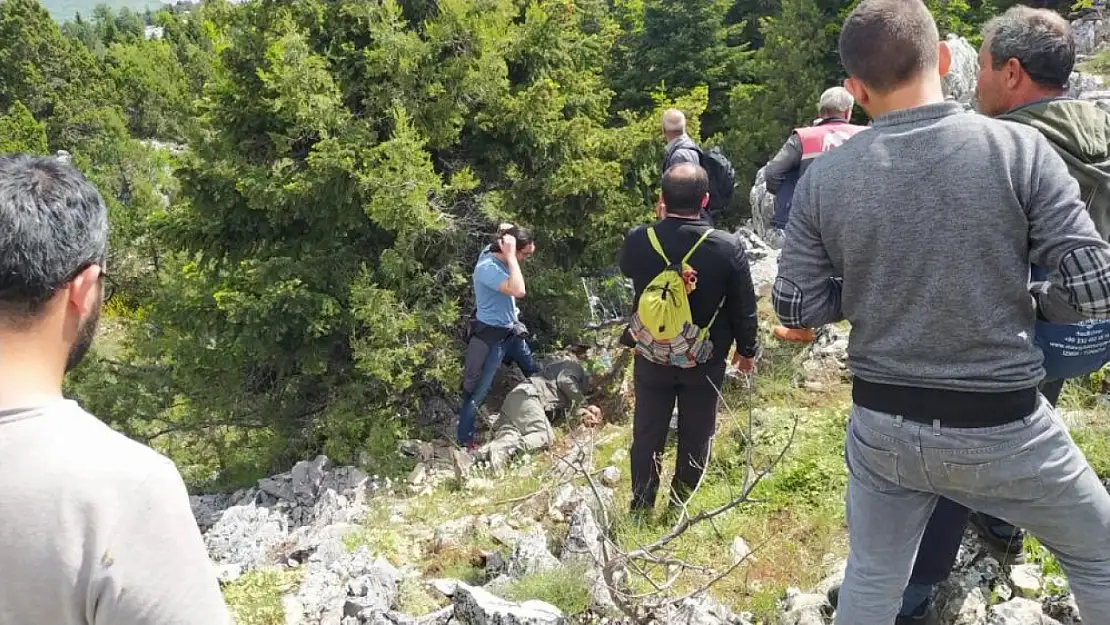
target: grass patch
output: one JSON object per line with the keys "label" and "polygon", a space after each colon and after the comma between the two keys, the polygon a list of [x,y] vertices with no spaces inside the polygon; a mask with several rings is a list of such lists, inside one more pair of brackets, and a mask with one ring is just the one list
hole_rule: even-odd
{"label": "grass patch", "polygon": [[268,569],[249,572],[239,579],[225,586],[223,590],[224,596],[236,620],[239,625],[285,625],[286,618],[282,597],[296,588],[301,580],[301,570],[285,570]]}
{"label": "grass patch", "polygon": [[1110,50],[1103,50],[1093,57],[1081,65],[1081,71],[1096,74],[1105,77],[1110,77]]}
{"label": "grass patch", "polygon": [[420,580],[406,576],[399,582],[394,602],[396,609],[404,614],[419,618],[447,606],[447,601],[441,598],[437,599]]}
{"label": "grass patch", "polygon": [[504,598],[517,602],[532,600],[539,600],[555,606],[568,616],[585,613],[590,605],[590,597],[584,570],[573,568],[562,568],[552,571],[542,572],[524,577],[508,585],[503,592]]}
{"label": "grass patch", "polygon": [[[770,358],[760,365],[752,406],[753,432],[749,442],[747,432],[749,401],[746,389],[740,383],[730,382],[723,391],[729,410],[721,409],[711,462],[702,486],[690,505],[691,513],[721,505],[732,499],[744,482],[748,450],[757,469],[768,466],[788,443],[796,420],[794,439],[781,464],[754,489],[753,500],[708,523],[696,525],[673,544],[675,556],[722,571],[731,565],[730,543],[739,536],[755,551],[754,558],[715,585],[710,593],[734,609],[750,611],[760,617],[773,618],[780,598],[788,586],[808,587],[817,584],[827,574],[822,564],[830,554],[841,558],[847,551],[843,496],[848,477],[842,454],[849,407],[847,385],[837,380],[822,393],[802,389],[794,378],[801,349],[791,344],[783,344],[768,336],[764,338]],[[618,509],[615,531],[619,542],[627,548],[653,542],[670,528],[664,518],[645,521],[634,520]],[[626,436],[599,449],[599,462],[606,462],[610,454],[622,456],[629,442]],[[686,573],[674,589],[680,593],[694,589],[708,578]],[[663,458],[662,491],[666,489],[674,463],[673,446]],[[647,591],[651,585],[633,576],[633,589]],[[618,502],[629,493],[626,479],[618,490]],[[662,582],[665,571],[652,571],[652,578]],[[660,505],[664,505],[665,492],[660,492]]]}

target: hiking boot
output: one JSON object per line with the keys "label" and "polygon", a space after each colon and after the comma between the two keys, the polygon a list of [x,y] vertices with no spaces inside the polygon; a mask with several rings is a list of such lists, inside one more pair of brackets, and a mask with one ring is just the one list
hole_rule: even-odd
{"label": "hiking boot", "polygon": [[[914,614],[906,616],[902,615],[896,616],[895,625],[939,625],[939,617],[931,600],[927,600],[918,609]],[[829,589],[826,594],[826,598],[834,611],[838,608],[840,586],[839,584]]]}
{"label": "hiking boot", "polygon": [[773,330],[774,336],[781,340],[799,343],[811,343],[815,338],[815,332],[810,329],[792,329],[781,326],[776,326]]}
{"label": "hiking boot", "polygon": [[1024,563],[1024,531],[998,519],[974,512],[969,516],[969,524],[993,556],[1005,565],[1020,564]]}
{"label": "hiking boot", "polygon": [[894,625],[940,625],[939,616],[934,608],[933,602],[930,600],[924,603],[913,615],[906,616],[902,615],[897,616]]}

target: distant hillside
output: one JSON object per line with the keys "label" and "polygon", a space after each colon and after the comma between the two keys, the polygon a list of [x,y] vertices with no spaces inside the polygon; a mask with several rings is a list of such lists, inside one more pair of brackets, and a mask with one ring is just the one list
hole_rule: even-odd
{"label": "distant hillside", "polygon": [[160,0],[41,0],[44,7],[48,9],[54,18],[60,22],[71,20],[78,12],[85,16],[91,16],[96,4],[106,4],[115,9],[128,8],[133,10],[142,11],[147,8],[156,9],[162,6],[164,2]]}

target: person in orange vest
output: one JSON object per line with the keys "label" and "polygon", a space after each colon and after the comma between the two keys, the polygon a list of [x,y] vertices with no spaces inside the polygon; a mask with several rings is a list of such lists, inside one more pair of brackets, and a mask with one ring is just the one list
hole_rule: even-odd
{"label": "person in orange vest", "polygon": [[[850,123],[854,100],[852,96],[845,88],[838,86],[825,90],[819,99],[818,110],[819,116],[811,126],[794,129],[790,137],[764,170],[767,190],[775,196],[775,211],[770,220],[770,230],[783,234],[787,224],[795,186],[814,159],[841,145],[857,133],[868,128]],[[806,343],[813,341],[816,333],[811,329],[792,329],[776,325],[773,335],[782,340]]]}

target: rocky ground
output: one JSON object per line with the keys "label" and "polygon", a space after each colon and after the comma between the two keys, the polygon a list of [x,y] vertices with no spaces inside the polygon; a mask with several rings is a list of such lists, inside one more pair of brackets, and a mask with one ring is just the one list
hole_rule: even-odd
{"label": "rocky ground", "polygon": [[[239,610],[241,625],[535,625],[563,623],[634,623],[615,603],[613,589],[632,595],[628,571],[617,560],[607,581],[602,564],[614,562],[602,553],[602,546],[623,543],[629,549],[647,539],[629,538],[613,519],[622,515],[626,493],[627,428],[627,424],[599,432],[580,427],[570,430],[552,454],[521,458],[502,471],[472,465],[468,457],[445,444],[410,441],[397,450],[416,464],[407,480],[384,480],[351,466],[337,466],[322,456],[235,493],[194,496],[191,502],[212,560],[230,596],[268,582],[272,606],[267,610]],[[1038,547],[1031,547],[1028,565],[1003,566],[969,536],[950,580],[936,593],[944,625],[1079,624],[1072,600],[1053,560]],[[772,608],[753,613],[735,611],[744,601],[721,601],[730,592],[675,592],[651,598],[638,623],[824,625],[833,621],[826,593],[842,579],[843,545],[819,558],[787,563],[791,570],[811,581],[808,588],[787,587]],[[795,353],[789,384],[810,397],[834,397],[845,388],[847,330],[835,325],[822,330],[816,343]],[[715,542],[707,550],[729,574],[719,582],[733,588],[758,588],[762,583],[751,572],[780,556],[766,556],[721,525],[693,540]],[[787,410],[770,406],[757,410],[755,420],[765,427],[787,419]],[[830,467],[843,471],[836,444],[818,444]],[[766,246],[749,232],[754,265],[775,256],[758,252]],[[822,495],[830,509],[839,509],[841,485]],[[662,536],[670,526],[662,525],[635,536]],[[796,466],[783,466],[782,478],[795,482]],[[730,463],[733,459],[724,451],[717,462]],[[842,411],[845,404],[833,402],[831,410]]]}

